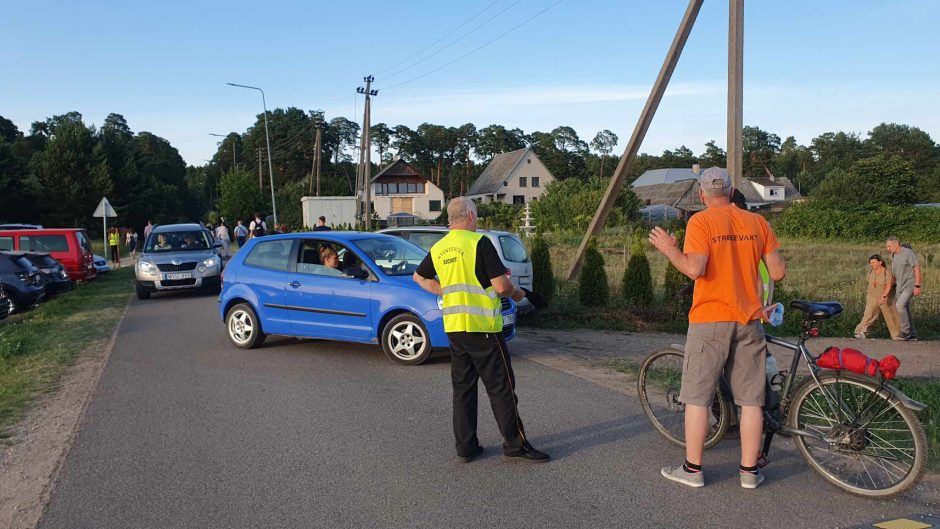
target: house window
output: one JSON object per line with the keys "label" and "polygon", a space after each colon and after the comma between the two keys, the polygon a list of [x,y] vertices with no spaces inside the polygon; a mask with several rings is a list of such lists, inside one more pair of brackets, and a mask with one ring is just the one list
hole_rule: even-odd
{"label": "house window", "polygon": [[776,197],[780,196],[780,190],[775,188],[770,188],[769,191],[769,195],[772,197]]}
{"label": "house window", "polygon": [[540,187],[540,177],[532,177],[531,187],[536,188]]}
{"label": "house window", "polygon": [[425,184],[423,183],[418,183],[420,184],[416,184],[416,192],[420,194],[424,194],[425,192]]}
{"label": "house window", "polygon": [[519,180],[519,186],[523,188],[526,187],[527,187],[527,177],[520,177]]}
{"label": "house window", "polygon": [[526,162],[527,160],[527,164],[531,164],[531,159],[527,159]]}
{"label": "house window", "polygon": [[409,193],[413,194],[417,192],[417,184],[413,183],[408,183],[410,184],[406,184],[406,192]]}
{"label": "house window", "polygon": [[514,205],[523,204],[525,203],[525,196],[523,195],[513,195],[513,203]]}
{"label": "house window", "polygon": [[391,183],[386,185],[388,185],[388,194],[395,194],[399,193],[399,185],[396,183]]}
{"label": "house window", "polygon": [[442,207],[441,200],[430,200],[429,203],[429,211],[434,212],[438,212],[442,211]]}
{"label": "house window", "polygon": [[504,181],[503,184],[504,187],[507,187],[508,185],[508,181]]}

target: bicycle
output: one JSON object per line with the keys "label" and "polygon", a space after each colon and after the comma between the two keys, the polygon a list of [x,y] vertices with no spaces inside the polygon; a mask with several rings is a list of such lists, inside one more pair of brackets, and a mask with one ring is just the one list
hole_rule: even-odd
{"label": "bicycle", "polygon": [[[771,335],[766,336],[767,342],[794,352],[789,371],[782,371],[767,383],[767,396],[764,407],[764,438],[758,466],[765,466],[773,437],[778,434],[792,438],[806,462],[827,481],[849,493],[867,498],[888,498],[902,493],[917,485],[926,469],[927,440],[925,430],[915,413],[926,409],[926,405],[912,399],[896,388],[887,384],[884,378],[859,375],[845,371],[820,368],[806,344],[809,338],[818,336],[817,323],[841,314],[844,308],[837,302],[792,301],[789,307],[805,312],[799,340],[793,343]],[[641,406],[656,430],[673,444],[684,447],[684,404],[678,401],[684,352],[682,346],[674,345],[649,354],[640,367],[637,384]],[[723,439],[737,416],[728,382],[722,376],[711,410],[711,422],[705,448],[711,448]],[[797,372],[802,360],[809,367],[809,376],[797,381]],[[782,385],[779,395],[772,387]]]}

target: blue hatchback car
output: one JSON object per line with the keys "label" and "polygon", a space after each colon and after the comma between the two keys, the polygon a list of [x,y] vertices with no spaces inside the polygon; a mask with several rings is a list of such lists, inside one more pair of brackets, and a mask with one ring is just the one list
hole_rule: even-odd
{"label": "blue hatchback car", "polygon": [[[269,334],[365,343],[379,343],[388,358],[399,364],[416,365],[428,360],[433,348],[445,348],[450,345],[444,330],[440,298],[421,289],[412,279],[413,273],[428,252],[400,238],[382,234],[358,232],[306,232],[252,238],[232,258],[224,270],[219,310],[231,342],[240,349],[260,346]],[[502,298],[503,332],[507,340],[515,334],[516,306],[510,299]]]}

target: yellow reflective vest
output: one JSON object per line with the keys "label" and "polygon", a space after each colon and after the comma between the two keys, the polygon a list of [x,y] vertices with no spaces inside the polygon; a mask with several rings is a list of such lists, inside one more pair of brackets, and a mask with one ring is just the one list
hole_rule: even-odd
{"label": "yellow reflective vest", "polygon": [[119,246],[119,243],[120,237],[119,233],[111,233],[108,238],[110,247],[111,246]]}
{"label": "yellow reflective vest", "polygon": [[493,287],[483,288],[476,275],[476,266],[477,246],[484,235],[465,230],[452,230],[444,237],[431,247],[430,254],[442,288],[443,308],[443,317],[445,332],[478,332],[483,333],[498,332],[502,331],[501,302]]}

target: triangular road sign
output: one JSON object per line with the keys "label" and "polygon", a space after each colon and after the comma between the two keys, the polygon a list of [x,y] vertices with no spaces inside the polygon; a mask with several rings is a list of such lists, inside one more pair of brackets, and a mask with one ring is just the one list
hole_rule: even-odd
{"label": "triangular road sign", "polygon": [[117,215],[115,211],[109,202],[106,197],[103,197],[95,210],[93,214],[94,217],[116,217]]}

